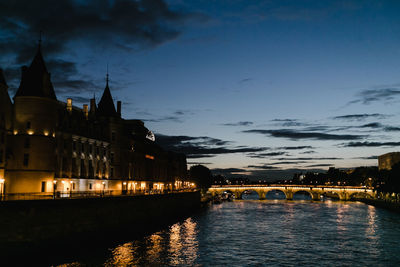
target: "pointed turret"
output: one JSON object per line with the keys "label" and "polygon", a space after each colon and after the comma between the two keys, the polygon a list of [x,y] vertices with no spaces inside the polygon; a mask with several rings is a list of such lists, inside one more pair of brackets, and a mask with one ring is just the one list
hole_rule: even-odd
{"label": "pointed turret", "polygon": [[38,50],[30,66],[26,68],[26,66],[22,67],[22,76],[19,88],[14,97],[21,96],[35,96],[51,98],[56,100],[56,97],[52,83],[51,84],[50,74],[47,70],[41,51],[41,46],[39,41]]}
{"label": "pointed turret", "polygon": [[109,87],[108,82],[108,74],[107,72],[106,85],[102,97],[98,105],[96,113],[102,116],[105,116],[118,117],[113,101]]}

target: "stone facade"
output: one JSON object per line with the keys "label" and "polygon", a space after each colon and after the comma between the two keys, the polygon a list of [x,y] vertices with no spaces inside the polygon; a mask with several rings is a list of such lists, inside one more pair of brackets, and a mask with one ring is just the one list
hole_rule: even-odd
{"label": "stone facade", "polygon": [[129,120],[121,118],[121,102],[117,103],[116,110],[107,79],[107,83],[101,100],[97,104],[95,99],[91,99],[90,104],[79,108],[74,106],[70,98],[66,102],[58,101],[39,46],[37,53],[29,67],[23,67],[21,82],[12,102],[8,94],[8,87],[3,74],[0,69],[0,194],[9,193],[46,193],[51,194],[69,192],[105,190],[119,192],[130,192],[138,190],[175,189],[177,184],[191,184],[186,181],[187,168],[185,155],[165,151],[152,140],[151,133],[140,120]]}
{"label": "stone facade", "polygon": [[392,152],[388,153],[378,156],[378,164],[379,170],[391,170],[392,168],[395,164],[400,162],[400,152]]}

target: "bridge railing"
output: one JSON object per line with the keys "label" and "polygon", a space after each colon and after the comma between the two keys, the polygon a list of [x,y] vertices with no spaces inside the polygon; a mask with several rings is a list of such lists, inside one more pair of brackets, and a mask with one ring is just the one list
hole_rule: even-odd
{"label": "bridge railing", "polygon": [[211,188],[234,188],[255,187],[278,187],[283,188],[281,187],[290,188],[294,188],[298,187],[303,188],[326,188],[345,189],[367,189],[371,190],[375,189],[373,187],[361,186],[346,186],[326,185],[304,185],[284,184],[274,184],[264,185],[256,184],[254,185],[212,185]]}

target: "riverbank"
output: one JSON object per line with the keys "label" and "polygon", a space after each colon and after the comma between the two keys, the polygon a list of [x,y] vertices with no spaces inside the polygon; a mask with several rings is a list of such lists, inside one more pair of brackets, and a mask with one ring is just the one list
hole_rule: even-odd
{"label": "riverbank", "polygon": [[[46,253],[51,246],[51,251],[58,251],[62,253],[79,253],[73,249],[78,243],[81,248],[83,243],[91,246],[98,244],[124,240],[150,233],[177,221],[200,208],[200,191],[159,195],[149,195],[91,199],[70,199],[48,200],[16,201],[0,202],[0,253],[2,257],[15,257],[29,253],[38,253],[36,257],[50,257]],[[81,253],[90,253],[90,249],[86,251]]]}
{"label": "riverbank", "polygon": [[360,201],[366,204],[374,206],[381,208],[387,209],[392,211],[399,212],[400,214],[400,203],[398,202],[387,201],[380,199],[358,199],[358,201]]}

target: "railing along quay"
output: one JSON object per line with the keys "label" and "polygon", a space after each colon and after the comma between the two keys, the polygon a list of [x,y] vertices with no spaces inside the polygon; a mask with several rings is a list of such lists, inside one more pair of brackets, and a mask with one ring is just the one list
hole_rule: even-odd
{"label": "railing along quay", "polygon": [[156,195],[176,193],[187,192],[193,192],[198,189],[190,189],[168,190],[137,190],[133,191],[129,190],[103,190],[81,191],[58,191],[50,193],[12,193],[0,195],[0,201],[7,201],[30,200],[46,200],[69,199],[73,199],[96,198],[103,198],[120,197],[129,196],[152,195]]}

